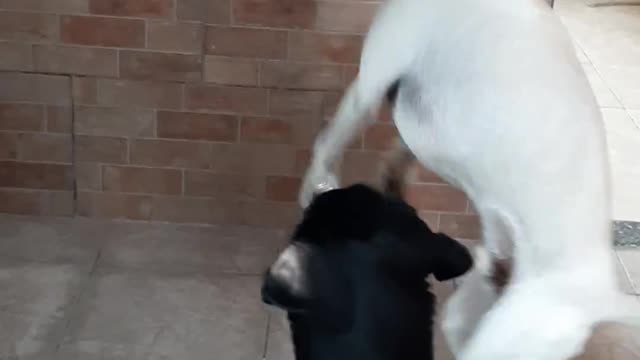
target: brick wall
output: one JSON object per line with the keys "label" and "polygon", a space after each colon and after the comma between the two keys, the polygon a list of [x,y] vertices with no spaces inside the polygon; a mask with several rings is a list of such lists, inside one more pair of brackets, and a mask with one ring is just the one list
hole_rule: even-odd
{"label": "brick wall", "polygon": [[[313,139],[326,120],[330,119],[344,87],[355,76],[363,34],[379,3],[369,1],[335,0],[0,0],[0,195],[0,211],[25,214],[68,215],[195,223],[225,223],[280,227],[291,223],[298,214],[295,198]],[[410,191],[411,199],[431,224],[456,236],[477,238],[478,224],[464,195],[446,185],[424,169],[416,175]],[[396,131],[385,115],[352,144],[343,163],[343,178],[348,182],[374,179],[380,158]]]}

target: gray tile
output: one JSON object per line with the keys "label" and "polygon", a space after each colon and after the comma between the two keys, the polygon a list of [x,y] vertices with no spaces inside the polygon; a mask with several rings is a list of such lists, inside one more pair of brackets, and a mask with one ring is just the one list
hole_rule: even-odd
{"label": "gray tile", "polygon": [[95,284],[81,299],[70,323],[70,330],[59,350],[58,359],[106,360],[117,359],[135,360],[142,359],[200,359],[255,360],[261,358],[265,339],[267,316],[260,302],[258,277],[225,275],[207,276],[196,273],[165,273],[110,269],[102,269],[97,272]]}
{"label": "gray tile", "polygon": [[615,259],[616,263],[616,272],[618,280],[618,285],[622,291],[629,294],[633,294],[635,292],[632,285],[626,270],[624,266],[619,258],[616,253]]}
{"label": "gray tile", "polygon": [[621,246],[640,247],[640,222],[628,221],[614,221],[614,238],[616,246]]}
{"label": "gray tile", "polygon": [[593,66],[589,63],[583,63],[583,68],[588,79],[594,94],[598,102],[601,107],[610,108],[620,108],[622,107],[620,103],[610,88],[605,82],[600,75]]}
{"label": "gray tile", "polygon": [[1,258],[0,266],[0,329],[0,359],[10,358],[15,355],[21,359],[48,359],[55,348],[66,322],[66,316],[69,312],[74,300],[79,294],[87,274],[76,265],[49,265],[12,260]]}
{"label": "gray tile", "polygon": [[160,224],[121,224],[108,235],[101,253],[101,264],[120,267],[158,269],[175,268],[198,268],[210,271],[252,274],[261,274],[270,265],[285,242],[285,234],[280,231],[242,227],[188,226]]}
{"label": "gray tile", "polygon": [[29,217],[5,215],[0,215],[0,255],[33,261],[46,262],[70,262],[88,265],[93,263],[98,252],[100,236],[95,236],[103,233],[104,223],[97,223],[87,220],[64,218]]}
{"label": "gray tile", "polygon": [[618,249],[617,253],[629,277],[630,282],[633,290],[635,294],[640,294],[640,249]]}

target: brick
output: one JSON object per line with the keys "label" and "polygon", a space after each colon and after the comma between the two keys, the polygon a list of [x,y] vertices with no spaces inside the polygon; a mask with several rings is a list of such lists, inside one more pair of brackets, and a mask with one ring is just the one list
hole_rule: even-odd
{"label": "brick", "polygon": [[0,11],[0,40],[8,40],[20,42],[50,42],[55,41],[59,38],[58,25],[58,19],[57,15],[6,11]]}
{"label": "brick", "polygon": [[42,105],[26,104],[14,104],[9,103],[5,104],[0,104],[0,130],[29,131],[40,131],[44,129],[44,109]]}
{"label": "brick", "polygon": [[46,216],[73,216],[74,212],[74,196],[72,191],[38,191],[39,197],[39,215]]}
{"label": "brick", "polygon": [[120,52],[119,64],[120,62],[120,77],[124,78],[140,80],[156,80],[179,81],[197,81],[202,79],[202,61],[200,55],[180,54],[173,54],[142,51],[134,51],[124,50]]}
{"label": "brick", "polygon": [[441,183],[439,184],[446,183],[439,176],[432,171],[425,168],[419,165],[416,168],[416,173],[414,181],[420,183]]}
{"label": "brick", "polygon": [[61,16],[61,38],[63,42],[72,44],[114,47],[137,48],[143,48],[145,45],[145,20],[133,19],[114,18],[91,16]]}
{"label": "brick", "polygon": [[371,2],[354,2],[318,1],[314,29],[326,31],[357,33],[363,34],[367,32],[372,20],[376,13],[379,3]]}
{"label": "brick", "polygon": [[72,80],[72,94],[74,103],[79,104],[97,104],[97,79],[93,78],[81,77],[73,77]]}
{"label": "brick", "polygon": [[67,134],[26,133],[18,135],[18,159],[21,160],[33,161],[50,162],[71,163],[72,153],[72,147],[71,136]]}
{"label": "brick", "polygon": [[0,212],[7,213],[26,215],[57,216],[69,216],[73,215],[73,193],[69,191],[48,191],[17,189],[0,189]]}
{"label": "brick", "polygon": [[79,191],[77,201],[77,211],[80,216],[99,218],[141,220],[150,220],[152,209],[152,197],[147,195],[141,195],[95,192]]}
{"label": "brick", "polygon": [[38,12],[49,12],[62,14],[71,13],[86,13],[89,8],[87,0],[0,0],[0,9],[11,10],[18,10]]}
{"label": "brick", "polygon": [[347,150],[344,155],[341,167],[341,174],[344,184],[350,184],[360,182],[372,183],[377,181],[380,173],[383,158],[383,154],[371,151]]}
{"label": "brick", "polygon": [[89,75],[113,77],[118,75],[117,61],[118,62],[116,50],[109,49],[65,46],[43,45],[35,45],[33,51],[35,70],[42,72],[81,75]]}
{"label": "brick", "polygon": [[182,107],[183,85],[175,83],[140,81],[114,80],[109,79],[99,79],[97,84],[98,94],[97,104],[105,106],[128,107],[155,108],[164,109],[179,109]]}
{"label": "brick", "polygon": [[153,110],[125,108],[95,107],[86,106],[77,106],[75,109],[75,133],[83,135],[108,136],[125,137],[153,137],[155,134],[155,113]]}
{"label": "brick", "polygon": [[195,23],[160,21],[149,21],[147,25],[147,48],[155,50],[191,53],[201,53],[204,36],[204,29],[202,25]]}
{"label": "brick", "polygon": [[481,238],[481,225],[478,216],[472,215],[450,214],[440,214],[440,226],[439,231],[443,232],[452,237],[477,240]]}
{"label": "brick", "polygon": [[297,202],[298,194],[301,184],[301,179],[296,177],[282,176],[269,176],[266,180],[266,200],[289,202]]}
{"label": "brick", "polygon": [[13,132],[0,132],[0,160],[11,160],[17,158],[18,144],[18,134]]}
{"label": "brick", "polygon": [[322,92],[312,91],[277,90],[271,90],[269,98],[269,108],[271,115],[286,117],[317,117],[322,113],[325,96]]}
{"label": "brick", "polygon": [[432,231],[439,231],[439,224],[440,214],[438,213],[426,211],[419,211],[418,214],[423,221],[427,224]]}
{"label": "brick", "polygon": [[304,175],[306,172],[310,164],[311,155],[311,151],[308,149],[297,149],[295,157],[294,175]]}
{"label": "brick", "polygon": [[410,185],[407,189],[407,193],[406,197],[409,203],[421,210],[443,211],[456,212],[463,212],[466,210],[467,200],[464,193],[451,187],[444,185],[421,184],[419,185]]}
{"label": "brick", "polygon": [[211,155],[211,148],[209,144],[200,142],[179,141],[165,140],[134,140],[131,145],[131,163],[137,165],[160,167],[206,169],[210,167]]}
{"label": "brick", "polygon": [[243,118],[241,124],[240,135],[240,139],[242,142],[253,143],[264,143],[285,144],[289,144],[293,143],[294,131],[290,122],[281,119],[263,118],[257,118]]}
{"label": "brick", "polygon": [[4,189],[0,188],[0,213],[5,213],[25,215],[39,215],[39,209],[40,197],[38,192],[29,190],[17,189]]}
{"label": "brick", "polygon": [[185,171],[185,196],[199,196],[219,198],[242,199],[255,199],[262,198],[264,193],[264,178],[260,176],[249,176],[245,174],[221,174],[203,171]]}
{"label": "brick", "polygon": [[333,65],[306,64],[282,62],[267,62],[263,64],[261,74],[261,86],[289,89],[333,90],[339,89],[343,88],[342,67]]}
{"label": "brick", "polygon": [[127,140],[121,138],[111,137],[91,136],[79,135],[75,137],[75,153],[76,161],[81,162],[95,162],[119,164],[127,163]]}
{"label": "brick", "polygon": [[226,25],[230,23],[231,4],[231,0],[178,0],[177,16],[179,20],[197,21],[212,24]]}
{"label": "brick", "polygon": [[260,64],[256,61],[222,57],[207,56],[205,60],[204,80],[208,82],[224,85],[255,86],[259,86],[259,80]]}
{"label": "brick", "polygon": [[101,165],[97,163],[78,162],[75,163],[76,185],[79,190],[93,190],[98,191],[102,190],[102,178]]}
{"label": "brick", "polygon": [[236,57],[278,59],[285,59],[287,52],[287,32],[285,31],[262,29],[253,29],[249,28],[209,26],[206,32],[205,47],[207,54]]}
{"label": "brick", "polygon": [[241,142],[254,143],[289,144],[307,146],[312,143],[317,132],[317,124],[312,122],[305,122],[300,119],[284,119],[261,117],[246,117],[241,120],[240,139]]}
{"label": "brick", "polygon": [[163,169],[153,168],[127,167],[115,166],[108,165],[103,167],[103,186],[105,191],[110,191],[130,193],[162,194],[175,195],[182,193],[182,174],[180,170]]}
{"label": "brick", "polygon": [[235,0],[232,5],[233,7],[233,18],[237,24],[285,28],[296,28],[309,29],[313,27],[316,19],[316,3],[312,0]]}
{"label": "brick", "polygon": [[179,223],[206,224],[239,224],[242,212],[242,203],[236,200],[220,199],[215,199],[168,196],[156,196],[153,200],[153,209],[152,220]]}
{"label": "brick", "polygon": [[226,142],[232,142],[237,140],[238,132],[238,120],[236,116],[215,114],[208,114],[160,111],[158,112],[157,127],[157,137],[164,138],[215,141]]}
{"label": "brick", "polygon": [[54,164],[46,163],[32,163],[12,161],[0,161],[0,187],[9,187],[39,189],[62,190],[71,190],[73,186],[73,175],[71,165]]}
{"label": "brick", "polygon": [[71,99],[69,78],[64,76],[18,73],[0,73],[0,101],[7,102],[31,102],[62,105],[69,105]]}
{"label": "brick", "polygon": [[72,115],[70,107],[62,106],[47,106],[46,111],[46,128],[47,132],[58,133],[71,134],[72,122]]}
{"label": "brick", "polygon": [[175,10],[173,0],[89,0],[89,11],[93,14],[116,16],[145,17],[168,17],[172,16]]}
{"label": "brick", "polygon": [[357,64],[359,61],[363,41],[362,36],[354,35],[305,32],[293,32],[290,35],[288,49],[289,59],[294,61],[322,63]]}
{"label": "brick", "polygon": [[395,142],[398,137],[398,133],[395,127],[392,123],[374,123],[366,128],[364,136],[364,149],[383,150],[389,150],[394,146]]}
{"label": "brick", "polygon": [[88,12],[88,0],[0,0],[0,8],[10,10],[18,10],[38,12],[67,13],[84,13]]}
{"label": "brick", "polygon": [[267,107],[268,95],[267,90],[263,89],[243,87],[228,87],[213,85],[187,85],[186,92],[185,107],[190,110],[199,111],[212,111],[228,113],[234,113],[254,115],[263,115],[267,113]]}
{"label": "brick", "polygon": [[32,47],[30,44],[6,42],[2,41],[0,44],[0,54],[3,54],[0,58],[0,70],[17,71],[29,71],[33,70]]}
{"label": "brick", "polygon": [[217,172],[224,173],[258,174],[261,175],[289,175],[293,173],[294,169],[296,152],[293,147],[284,145],[266,144],[213,144],[212,159],[212,169]]}
{"label": "brick", "polygon": [[300,221],[301,210],[297,204],[290,203],[263,201],[245,202],[242,216],[241,225],[282,229],[289,229]]}
{"label": "brick", "polygon": [[346,65],[345,64],[344,71],[344,75],[345,85],[347,86],[351,84],[356,78],[358,74],[359,70],[358,66]]}

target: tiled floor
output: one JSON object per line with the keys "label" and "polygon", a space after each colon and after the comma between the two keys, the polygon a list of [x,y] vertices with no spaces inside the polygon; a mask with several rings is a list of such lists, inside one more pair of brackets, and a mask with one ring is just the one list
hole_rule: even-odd
{"label": "tiled floor", "polygon": [[[586,0],[556,0],[556,11],[563,19],[575,41],[578,54],[592,85],[603,111],[610,149],[614,198],[614,219],[640,221],[640,7],[637,1]],[[632,2],[636,6],[620,6]]]}
{"label": "tiled floor", "polygon": [[[213,359],[229,360],[292,359],[286,321],[279,312],[268,310],[260,303],[259,291],[260,275],[273,259],[285,240],[285,232],[241,227],[214,227],[112,222],[81,219],[58,219],[0,216],[0,359],[59,360],[139,360],[180,359],[184,360]],[[622,250],[618,252],[620,281],[626,292],[640,294],[640,251]],[[436,341],[438,360],[452,359],[438,334]],[[436,284],[435,291],[442,301],[452,290],[451,284]]]}

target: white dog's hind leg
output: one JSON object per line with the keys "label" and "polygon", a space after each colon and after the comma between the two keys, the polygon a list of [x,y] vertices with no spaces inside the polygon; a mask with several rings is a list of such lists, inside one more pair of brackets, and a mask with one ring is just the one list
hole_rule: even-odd
{"label": "white dog's hind leg", "polygon": [[590,317],[584,314],[571,304],[560,304],[547,297],[538,296],[545,293],[539,289],[533,289],[526,283],[521,287],[509,287],[504,295],[482,319],[474,334],[469,340],[457,357],[458,360],[566,360],[581,353],[591,333]]}
{"label": "white dog's hind leg", "polygon": [[444,305],[442,327],[445,338],[452,353],[457,356],[461,351],[468,340],[475,331],[480,321],[497,300],[499,295],[489,280],[488,275],[491,271],[491,259],[489,254],[483,246],[477,246],[474,250],[474,268],[461,279],[461,283]]}

